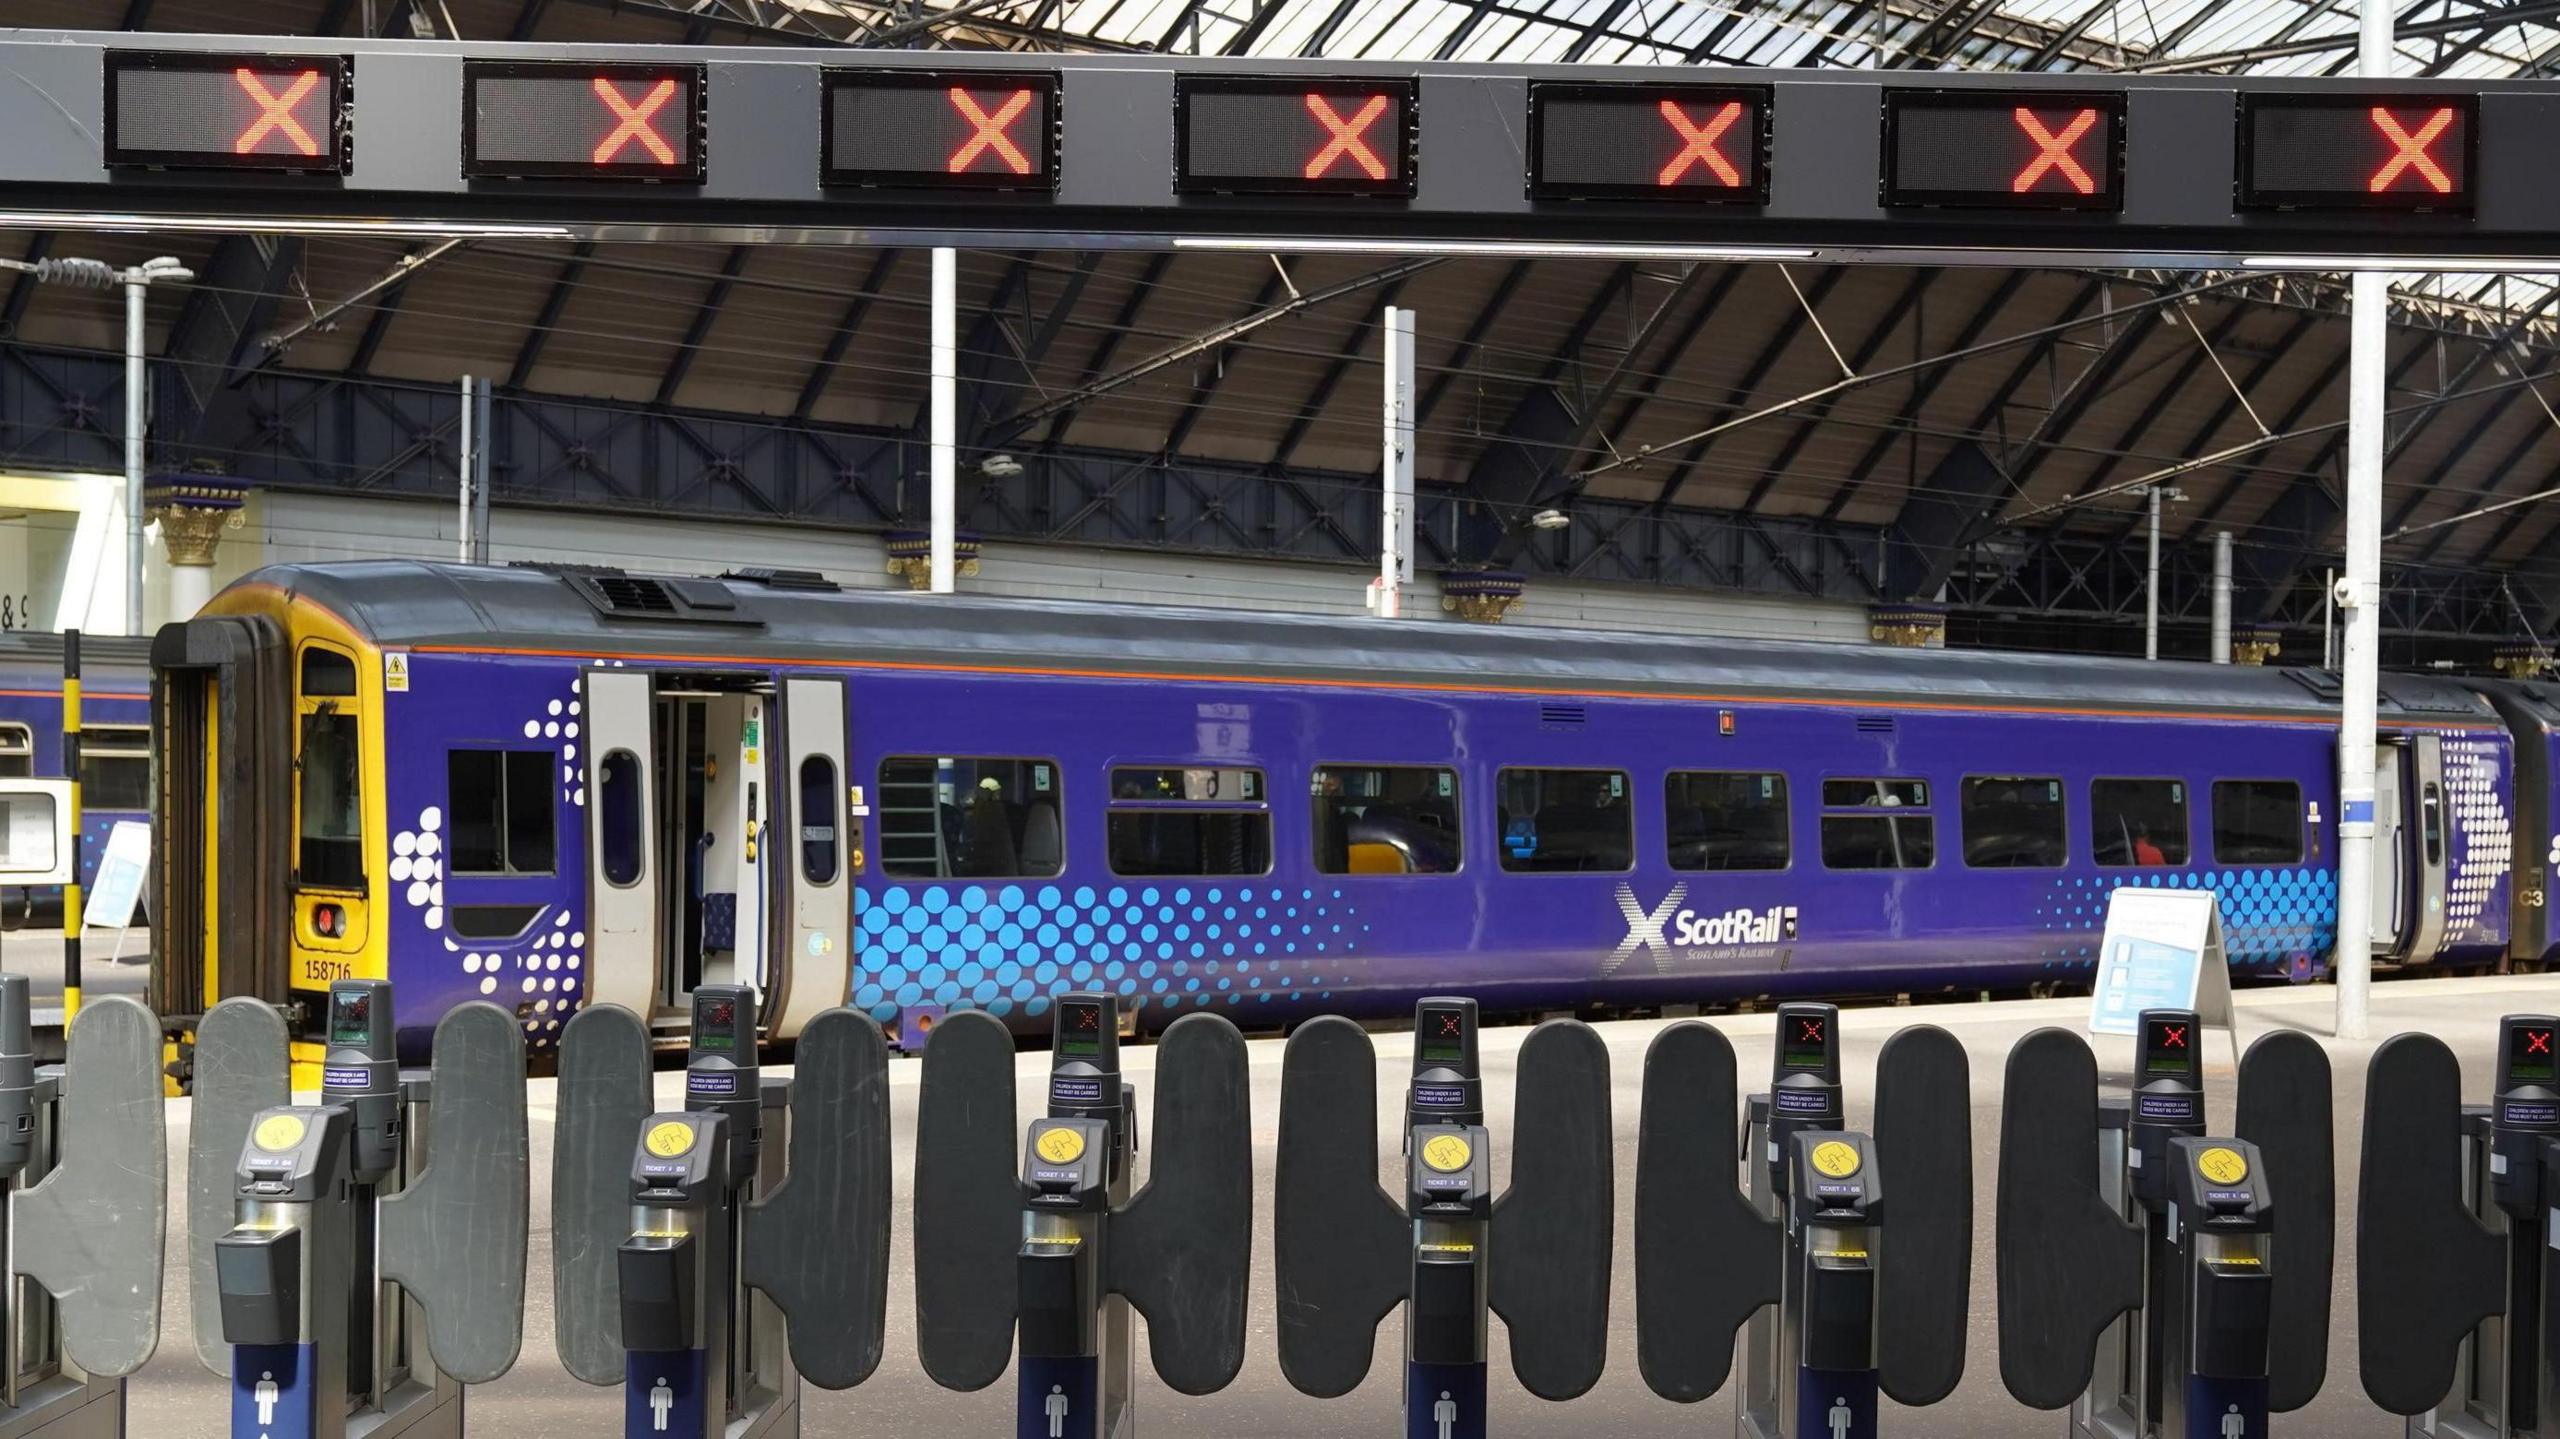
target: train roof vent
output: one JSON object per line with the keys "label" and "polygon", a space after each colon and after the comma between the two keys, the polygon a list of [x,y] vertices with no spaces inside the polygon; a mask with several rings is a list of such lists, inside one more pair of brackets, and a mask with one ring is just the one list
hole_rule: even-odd
{"label": "train roof vent", "polygon": [[841,592],[842,585],[828,579],[820,571],[804,569],[760,567],[732,568],[722,573],[720,579],[759,584],[769,589],[814,592]]}
{"label": "train roof vent", "polygon": [[1543,702],[1539,706],[1539,720],[1542,728],[1553,729],[1567,729],[1584,727],[1587,723],[1588,717],[1587,705],[1578,703],[1565,703]]}
{"label": "train roof vent", "polygon": [[2343,686],[2341,678],[2336,674],[2325,670],[2293,668],[2282,671],[2287,677],[2324,701],[2337,701],[2343,699]]}
{"label": "train roof vent", "polygon": [[2449,686],[2442,686],[2395,676],[2386,678],[2378,687],[2383,700],[2406,712],[2470,715],[2478,713],[2481,702],[2473,692]]}
{"label": "train roof vent", "polygon": [[762,621],[745,611],[727,586],[715,580],[635,576],[617,571],[566,573],[564,580],[601,613],[611,618],[761,625]]}
{"label": "train roof vent", "polygon": [[1869,734],[1891,734],[1896,732],[1896,721],[1894,717],[1886,715],[1863,715],[1856,718],[1855,727],[1857,732]]}

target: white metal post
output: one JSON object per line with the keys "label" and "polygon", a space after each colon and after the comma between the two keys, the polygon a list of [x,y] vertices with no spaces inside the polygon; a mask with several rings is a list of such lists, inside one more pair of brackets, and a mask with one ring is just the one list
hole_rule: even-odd
{"label": "white metal post", "polygon": [[940,595],[956,591],[957,251],[946,247],[933,250],[931,289],[930,424],[930,591]]}
{"label": "white metal post", "polygon": [[1403,591],[1413,583],[1415,455],[1415,417],[1413,413],[1414,353],[1414,314],[1410,310],[1388,307],[1384,327],[1383,441],[1382,464],[1383,513],[1381,567],[1372,604],[1380,618],[1400,618]]}
{"label": "white metal post", "polygon": [[[2335,1029],[2338,1038],[2361,1040],[2369,1035],[2375,826],[2375,765],[2383,462],[2386,395],[2387,279],[2382,273],[2358,272],[2352,286],[2345,574],[2338,598],[2345,611],[2339,763],[2338,865],[2338,942],[2334,965],[2337,990]],[[2391,74],[2393,12],[2390,0],[2361,0],[2360,73],[2370,79]]]}
{"label": "white metal post", "polygon": [[2161,486],[2153,485],[2147,488],[2148,504],[2148,546],[2145,637],[2146,641],[2146,660],[2157,660],[2159,656],[2159,636],[2161,552],[2161,511],[2163,496]]}
{"label": "white metal post", "polygon": [[2214,554],[2211,662],[2220,665],[2232,664],[2233,620],[2233,538],[2230,531],[2218,531],[2214,538]]}
{"label": "white metal post", "polygon": [[147,416],[145,360],[146,346],[146,307],[149,279],[140,268],[124,271],[126,300],[125,373],[125,449],[126,609],[124,634],[144,634],[144,585],[146,554],[144,533],[145,435]]}
{"label": "white metal post", "polygon": [[478,469],[476,461],[474,385],[472,377],[466,375],[460,382],[460,440],[457,461],[457,562],[466,565],[474,563],[474,487]]}

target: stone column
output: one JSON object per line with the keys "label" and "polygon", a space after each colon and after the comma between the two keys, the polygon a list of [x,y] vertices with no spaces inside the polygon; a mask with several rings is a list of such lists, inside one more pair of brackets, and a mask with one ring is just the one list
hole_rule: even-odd
{"label": "stone column", "polygon": [[242,528],[247,484],[229,477],[188,475],[156,478],[145,488],[148,515],[159,523],[170,567],[169,615],[172,620],[188,620],[200,611],[213,594],[213,567],[223,531]]}

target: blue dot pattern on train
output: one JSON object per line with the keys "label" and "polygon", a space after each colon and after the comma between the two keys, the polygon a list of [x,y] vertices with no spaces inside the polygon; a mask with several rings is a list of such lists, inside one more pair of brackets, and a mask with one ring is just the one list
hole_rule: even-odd
{"label": "blue dot pattern on train", "polygon": [[1086,990],[1116,993],[1135,1010],[1234,1007],[1331,999],[1329,961],[1356,954],[1366,928],[1339,889],[1181,884],[1094,886],[936,885],[891,887],[876,895],[858,893],[860,949],[852,1003],[885,1023],[907,1008],[928,1006],[1041,1016],[1055,993]]}
{"label": "blue dot pattern on train", "polygon": [[2048,966],[2095,965],[2110,892],[2119,887],[2207,889],[2217,893],[2230,963],[2240,969],[2293,969],[2326,956],[2335,943],[2338,896],[2334,870],[2290,868],[2167,871],[2117,877],[2057,880],[2036,915],[2046,932],[2087,939],[2067,938],[2047,949]]}

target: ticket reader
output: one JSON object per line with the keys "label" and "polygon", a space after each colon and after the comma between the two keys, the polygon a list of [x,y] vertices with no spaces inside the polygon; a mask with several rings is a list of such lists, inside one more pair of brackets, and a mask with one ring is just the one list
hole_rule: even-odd
{"label": "ticket reader", "polygon": [[1539,1026],[1519,1048],[1509,1189],[1497,1197],[1492,1180],[1494,1138],[1485,1121],[1475,1002],[1431,997],[1419,1003],[1403,1140],[1404,1181],[1394,1194],[1379,1187],[1375,1056],[1368,1034],[1348,1020],[1325,1016],[1299,1026],[1285,1052],[1275,1196],[1276,1278],[1281,1369],[1297,1390],[1323,1399],[1351,1393],[1370,1372],[1378,1326],[1399,1302],[1407,1305],[1403,1432],[1411,1439],[1479,1439],[1488,1433],[1488,1314],[1499,1314],[1508,1326],[1514,1374],[1530,1393],[1555,1402],[1577,1397],[1597,1383],[1603,1367],[1614,1214],[1609,1071],[1606,1049],[1588,1026],[1562,1019]]}
{"label": "ticket reader", "polygon": [[2227,1132],[2213,1128],[2195,1013],[2155,1009],[2140,1016],[2126,1095],[2102,1102],[2096,1058],[2080,1035],[2054,1028],[2033,1032],[2011,1051],[2004,1087],[1996,1259],[2002,1379],[2014,1397],[2034,1408],[2068,1411],[2072,1439],[2261,1439],[2273,1415],[2309,1404],[2325,1381],[2334,1226],[2330,1075],[2326,1054],[2306,1035],[2281,1031],[2259,1038],[2240,1061],[2235,1125]]}
{"label": "ticket reader", "polygon": [[2361,1375],[2366,1392],[2379,1407],[2407,1417],[2407,1435],[2443,1439],[2549,1439],[2560,1434],[2560,1261],[2550,1217],[2560,1200],[2560,1016],[2514,1014],[2500,1020],[2492,1093],[2485,1109],[2462,1106],[2460,1066],[2449,1048],[2432,1036],[2405,1033],[2382,1044],[2369,1067],[2358,1239]]}
{"label": "ticket reader", "polygon": [[1132,1190],[1140,1140],[1134,1087],[1122,1078],[1116,997],[1070,993],[1055,1000],[1045,1114],[1017,1132],[1014,1123],[1014,1041],[1002,1022],[975,1010],[950,1016],[936,1031],[924,1059],[918,1118],[915,1235],[919,1352],[929,1376],[948,1389],[975,1390],[996,1382],[1017,1352],[1017,1439],[1124,1439],[1135,1434],[1133,1309],[1147,1318],[1150,1354],[1159,1376],[1177,1392],[1199,1396],[1226,1387],[1242,1366],[1251,1238],[1250,1090],[1243,1039],[1224,1017],[1196,1013],[1173,1022],[1155,1047],[1154,1106],[1145,1186]]}
{"label": "ticket reader", "polygon": [[244,1439],[350,1439],[354,1436],[460,1435],[466,1386],[494,1381],[512,1367],[521,1341],[529,1182],[523,1034],[515,1017],[486,1002],[456,1008],[435,1028],[430,1071],[404,1074],[397,1068],[392,989],[379,981],[338,981],[326,1000],[323,1087],[317,1104],[291,1103],[286,1025],[277,1010],[251,999],[225,1000],[198,1027],[189,1165],[198,1355],[231,1380],[231,1433]]}
{"label": "ticket reader", "polygon": [[597,1387],[622,1386],[623,1434],[684,1439],[762,1439],[800,1433],[800,1382],[850,1389],[877,1369],[885,1317],[890,1157],[885,1043],[876,1024],[842,1007],[819,1014],[803,1030],[788,1080],[761,1072],[757,996],[745,986],[704,985],[694,991],[683,1109],[655,1112],[649,1033],[637,1015],[613,1005],[583,1010],[562,1033],[559,1135],[553,1174],[554,1318],[564,1368]]}
{"label": "ticket reader", "polygon": [[129,998],[91,999],[72,1028],[64,1067],[35,1066],[28,980],[14,974],[0,978],[0,1231],[16,1282],[0,1286],[0,1439],[108,1439],[125,1434],[125,1379],[151,1357],[158,1342],[167,1202],[159,1021]]}
{"label": "ticket reader", "polygon": [[1666,1399],[1695,1403],[1720,1391],[1730,1376],[1742,1330],[1736,1433],[1743,1439],[1869,1439],[1879,1433],[1879,1394],[1913,1407],[1946,1399],[1962,1376],[1970,1283],[1973,1197],[1968,1066],[1961,1046],[1943,1030],[1924,1026],[1897,1033],[1879,1054],[1874,1133],[1846,1128],[1836,1011],[1824,1004],[1785,1004],[1778,1013],[1771,1090],[1751,1098],[1735,1165],[1736,1059],[1726,1036],[1704,1023],[1677,1024],[1657,1038],[1647,1056],[1636,1197],[1638,1349],[1647,1384]]}

